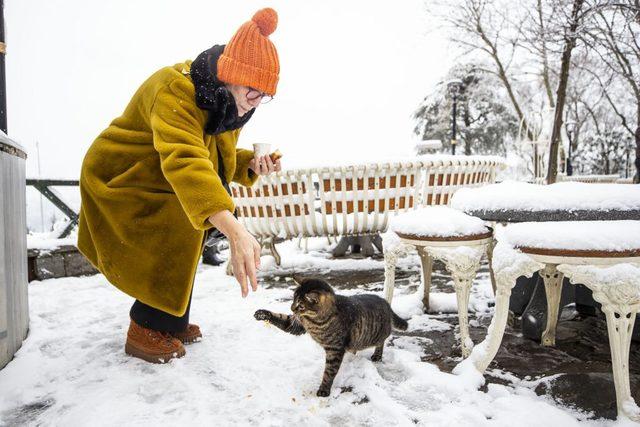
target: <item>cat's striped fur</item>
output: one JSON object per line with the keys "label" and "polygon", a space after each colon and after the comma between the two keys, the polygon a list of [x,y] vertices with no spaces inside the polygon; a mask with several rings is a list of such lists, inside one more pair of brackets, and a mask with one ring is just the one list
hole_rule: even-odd
{"label": "cat's striped fur", "polygon": [[310,279],[304,281],[295,291],[292,306],[293,315],[273,313],[267,310],[258,310],[254,315],[256,319],[268,321],[284,331],[296,335],[307,333],[323,347],[326,353],[325,369],[322,382],[317,392],[317,396],[328,396],[334,379],[339,369],[346,351],[355,352],[371,347],[376,347],[372,357],[373,362],[381,359],[385,340],[390,335],[392,327],[402,330],[407,330],[407,322],[394,313],[386,300],[375,295],[359,295],[348,297],[335,294],[330,285],[319,279]]}

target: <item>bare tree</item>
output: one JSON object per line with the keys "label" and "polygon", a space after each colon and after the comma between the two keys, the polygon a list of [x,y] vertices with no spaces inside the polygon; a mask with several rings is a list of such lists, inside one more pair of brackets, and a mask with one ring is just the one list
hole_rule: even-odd
{"label": "bare tree", "polygon": [[584,5],[584,0],[573,0],[572,9],[567,28],[564,35],[564,47],[562,55],[558,85],[556,92],[556,105],[550,144],[548,166],[546,180],[548,184],[556,183],[557,173],[558,151],[561,129],[563,122],[564,111],[572,52],[576,45],[578,25],[580,24],[581,16],[581,12]]}
{"label": "bare tree", "polygon": [[534,73],[540,77],[547,100],[547,104],[551,109],[555,108],[555,101],[553,89],[557,75],[557,71],[551,64],[555,62],[559,55],[555,46],[559,42],[549,35],[556,33],[555,23],[552,17],[556,15],[560,2],[554,1],[533,0],[532,4],[524,3],[523,8],[524,19],[520,21],[516,20],[510,23],[520,34],[519,40],[521,47],[535,59]]}
{"label": "bare tree", "polygon": [[[535,128],[531,122],[531,115],[544,99],[554,113],[549,145],[546,179],[548,183],[556,182],[566,102],[574,110],[582,104],[588,105],[593,114],[608,116],[608,109],[599,104],[597,108],[588,104],[595,98],[604,98],[612,110],[617,113],[624,128],[633,133],[636,144],[636,163],[640,171],[640,123],[640,106],[634,116],[632,125],[624,100],[612,96],[605,81],[610,79],[610,73],[597,73],[600,92],[584,91],[585,101],[575,90],[567,102],[567,93],[577,80],[570,78],[576,67],[572,60],[575,52],[580,57],[596,46],[599,58],[626,81],[634,94],[640,93],[639,46],[640,0],[529,0],[515,4],[499,0],[459,0],[447,3],[442,18],[452,30],[451,40],[467,52],[479,52],[489,58],[494,66],[487,70],[497,75],[505,89],[514,111],[531,141],[535,140]],[[591,123],[596,119],[602,121],[602,117],[588,118]],[[625,21],[612,21],[624,15]],[[595,133],[604,138],[604,131]],[[591,67],[592,72],[602,65]],[[588,120],[584,113],[581,121]],[[526,79],[535,76],[534,82]],[[605,138],[603,144],[611,140]]]}
{"label": "bare tree", "polygon": [[[608,0],[572,0],[571,13],[566,21],[564,36],[564,45],[556,94],[556,102],[554,119],[550,145],[548,167],[546,179],[548,183],[555,183],[557,176],[558,149],[560,142],[560,138],[563,121],[567,88],[571,66],[571,59],[572,53],[579,40],[584,41],[586,35],[595,28],[597,33],[604,33],[607,43],[604,43],[613,54],[617,63],[623,71],[624,75],[633,81],[633,90],[638,91],[638,84],[633,79],[638,76],[630,71],[631,66],[619,49],[615,48],[620,46],[614,41],[616,36],[611,25],[606,21],[605,16],[628,15],[636,17],[639,10],[629,2],[619,2]],[[631,19],[626,19],[626,27],[627,33],[632,32],[630,25]],[[637,38],[632,37],[633,41],[630,46],[639,47]],[[602,59],[606,62],[605,57],[601,55]],[[640,127],[637,134],[640,136]]]}
{"label": "bare tree", "polygon": [[[636,154],[636,181],[640,178],[640,29],[640,0],[531,0],[515,3],[504,0],[454,0],[441,6],[446,11],[439,16],[451,29],[451,40],[465,50],[465,54],[475,52],[485,56],[493,64],[486,69],[497,76],[504,87],[511,105],[529,140],[534,141],[536,130],[531,121],[531,115],[543,100],[554,111],[553,124],[549,141],[549,156],[547,164],[547,183],[553,183],[557,180],[559,152],[561,145],[565,104],[569,103],[569,110],[576,114],[578,107],[593,114],[582,114],[582,122],[603,121],[605,115],[609,124],[609,109],[617,115],[622,126],[634,139]],[[578,80],[570,78],[577,67],[571,62],[575,52],[580,58],[593,49],[600,63],[589,68],[596,78],[589,90],[572,91],[567,102],[567,93]],[[634,96],[635,114],[629,115],[628,101],[614,95],[609,86],[613,80],[624,80]],[[605,132],[612,132],[610,126],[596,134],[606,144]],[[605,100],[608,107],[593,104],[594,99]],[[601,72],[602,64],[609,70],[605,73]]]}
{"label": "bare tree", "polygon": [[[619,118],[610,106],[594,77],[585,68],[585,63],[573,70],[573,75],[568,88],[566,108],[567,112],[566,119],[575,123],[571,136],[569,140],[573,148],[572,164],[575,169],[579,162],[581,172],[600,174],[618,174],[627,170],[628,164],[627,156],[631,138],[621,124]],[[620,98],[622,83],[614,79],[608,78],[609,90],[614,97]],[[621,104],[626,101],[621,99]]]}
{"label": "bare tree", "polygon": [[[553,65],[559,56],[558,39],[548,35],[557,33],[557,23],[548,17],[553,16],[560,0],[529,0],[533,2],[515,4],[502,0],[458,0],[442,6],[445,12],[439,15],[451,30],[450,39],[467,52],[477,52],[489,60],[491,65],[485,70],[496,75],[503,86],[515,114],[528,141],[537,142],[540,132],[546,133],[546,110],[555,106],[555,96],[551,88],[558,74]],[[534,176],[539,176],[538,163],[534,162]],[[543,117],[540,127],[536,123],[535,116]],[[537,150],[538,146],[534,144],[533,149]]]}
{"label": "bare tree", "polygon": [[439,16],[453,29],[451,40],[458,45],[469,51],[478,51],[488,55],[494,66],[484,70],[497,76],[505,88],[508,98],[518,119],[522,124],[528,139],[532,141],[535,140],[534,132],[526,117],[525,112],[521,105],[522,101],[513,82],[513,76],[509,74],[509,68],[515,56],[514,52],[519,43],[513,37],[505,36],[502,32],[507,30],[508,18],[500,13],[495,1],[489,0],[461,0],[457,2],[447,3],[444,7],[445,12]]}
{"label": "bare tree", "polygon": [[635,8],[619,8],[611,11],[599,10],[593,15],[595,24],[584,33],[583,40],[597,54],[608,71],[625,83],[633,101],[635,117],[629,117],[619,99],[611,93],[610,79],[606,82],[594,72],[603,93],[610,106],[618,117],[623,128],[635,142],[635,170],[634,183],[640,183],[640,23],[637,19],[640,15],[640,9],[636,0]]}

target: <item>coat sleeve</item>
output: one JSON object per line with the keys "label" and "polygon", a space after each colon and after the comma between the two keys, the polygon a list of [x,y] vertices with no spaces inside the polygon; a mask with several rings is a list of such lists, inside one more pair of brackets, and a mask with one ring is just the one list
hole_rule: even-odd
{"label": "coat sleeve", "polygon": [[254,158],[254,152],[250,150],[242,149],[236,149],[236,167],[233,179],[233,181],[238,183],[244,186],[250,187],[256,182],[258,175],[249,169],[249,162]]}
{"label": "coat sleeve", "polygon": [[226,191],[209,157],[209,151],[204,143],[203,134],[204,115],[189,97],[188,91],[174,83],[159,91],[151,110],[150,115],[150,124],[153,135],[154,147],[160,155],[162,172],[174,191],[182,207],[193,226],[200,231],[213,227],[207,219],[213,214],[222,210],[234,211],[234,203]]}

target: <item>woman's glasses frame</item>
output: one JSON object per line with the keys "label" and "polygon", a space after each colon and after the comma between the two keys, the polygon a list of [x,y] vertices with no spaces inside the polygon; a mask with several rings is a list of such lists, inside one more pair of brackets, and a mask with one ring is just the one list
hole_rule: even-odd
{"label": "woman's glasses frame", "polygon": [[273,100],[273,96],[269,95],[264,92],[259,91],[253,88],[249,87],[249,90],[246,95],[247,100],[252,102],[257,100],[260,99],[260,104],[265,104]]}

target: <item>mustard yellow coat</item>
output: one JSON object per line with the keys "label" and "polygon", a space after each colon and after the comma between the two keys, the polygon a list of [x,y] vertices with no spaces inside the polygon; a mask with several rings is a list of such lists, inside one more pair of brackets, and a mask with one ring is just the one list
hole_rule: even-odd
{"label": "mustard yellow coat", "polygon": [[235,148],[240,129],[215,135],[205,135],[203,129],[208,114],[195,105],[195,88],[188,74],[191,61],[158,70],[138,89],[123,114],[112,122],[90,147],[83,162],[80,179],[81,201],[78,241],[78,248],[110,282],[122,291],[146,304],[177,316],[182,316],[186,310],[197,266],[202,250],[204,231],[212,227],[207,218],[220,210],[234,211],[234,203],[223,187],[218,175],[218,160],[216,148],[221,152],[227,180],[250,186],[257,177],[247,169],[254,152]]}

